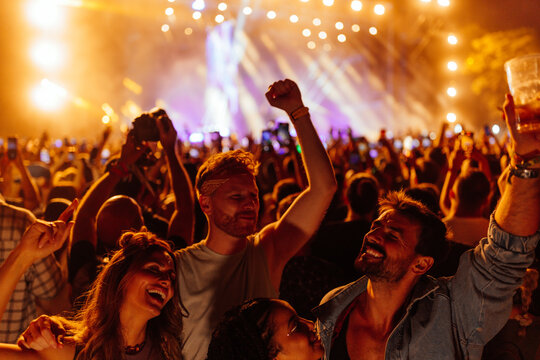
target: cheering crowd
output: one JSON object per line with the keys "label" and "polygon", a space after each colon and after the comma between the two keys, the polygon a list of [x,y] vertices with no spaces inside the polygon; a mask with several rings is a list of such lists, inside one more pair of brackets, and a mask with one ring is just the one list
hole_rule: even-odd
{"label": "cheering crowd", "polygon": [[501,140],[489,132],[452,134],[444,124],[438,136],[416,135],[398,140],[382,129],[376,143],[348,131],[332,133],[327,144],[321,141],[296,83],[288,79],[274,82],[265,95],[270,105],[286,112],[297,136],[293,137],[285,124],[264,132],[261,141],[240,142],[214,133],[210,144],[182,141],[164,109],[140,115],[120,144],[113,143],[108,127],[98,142],[52,141],[46,134],[39,139],[6,139],[0,160],[0,343],[0,359],[391,359],[540,359],[540,293],[538,289],[540,202],[540,141],[534,133],[516,132],[514,99],[507,94],[503,108],[509,134]]}

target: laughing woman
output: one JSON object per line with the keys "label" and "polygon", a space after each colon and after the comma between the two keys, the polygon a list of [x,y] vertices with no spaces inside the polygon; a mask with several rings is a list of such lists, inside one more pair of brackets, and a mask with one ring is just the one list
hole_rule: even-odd
{"label": "laughing woman", "polygon": [[[177,288],[175,258],[170,246],[150,233],[125,233],[120,240],[121,247],[100,273],[93,286],[84,308],[75,321],[59,319],[67,330],[63,340],[63,346],[40,351],[22,350],[14,345],[0,344],[0,359],[36,359],[83,360],[98,359],[102,360],[123,359],[181,359],[180,348],[181,321],[183,314]],[[24,335],[27,341],[33,335],[27,331]]]}

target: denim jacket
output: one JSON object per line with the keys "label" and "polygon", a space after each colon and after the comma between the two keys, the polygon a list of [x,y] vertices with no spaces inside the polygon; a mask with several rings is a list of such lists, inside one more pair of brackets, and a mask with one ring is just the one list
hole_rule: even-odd
{"label": "denim jacket", "polygon": [[[528,237],[520,237],[509,234],[501,230],[492,218],[488,232],[488,237],[481,240],[478,246],[461,257],[459,268],[453,277],[435,279],[429,276],[422,277],[412,290],[409,303],[401,319],[391,333],[386,344],[385,359],[480,359],[484,345],[504,326],[510,315],[513,294],[520,285],[526,269],[534,259],[534,250],[540,238],[540,232]],[[317,326],[325,351],[325,359],[329,358],[335,324],[341,314],[360,294],[366,290],[368,279],[363,277],[354,282],[333,290],[322,299],[321,305],[314,309],[317,319]]]}

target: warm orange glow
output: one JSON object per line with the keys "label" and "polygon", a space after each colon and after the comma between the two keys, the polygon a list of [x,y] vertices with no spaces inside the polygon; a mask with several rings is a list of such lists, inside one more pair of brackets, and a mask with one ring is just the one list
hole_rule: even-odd
{"label": "warm orange glow", "polygon": [[130,79],[126,77],[126,78],[123,79],[123,85],[129,90],[136,94],[141,94],[143,89],[142,86],[137,83],[131,79]]}

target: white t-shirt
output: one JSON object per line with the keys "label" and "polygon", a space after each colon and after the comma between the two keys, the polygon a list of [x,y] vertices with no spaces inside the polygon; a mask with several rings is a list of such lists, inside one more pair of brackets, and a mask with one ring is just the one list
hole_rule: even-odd
{"label": "white t-shirt", "polygon": [[226,311],[250,299],[261,297],[277,298],[278,295],[272,284],[264,250],[260,244],[258,235],[249,237],[246,248],[237,254],[229,255],[223,255],[216,253],[208,248],[204,241],[193,245],[177,252],[178,271],[177,276],[179,283],[180,297],[189,314],[187,318],[183,318],[183,338],[182,355],[185,360],[205,360],[212,333]]}

